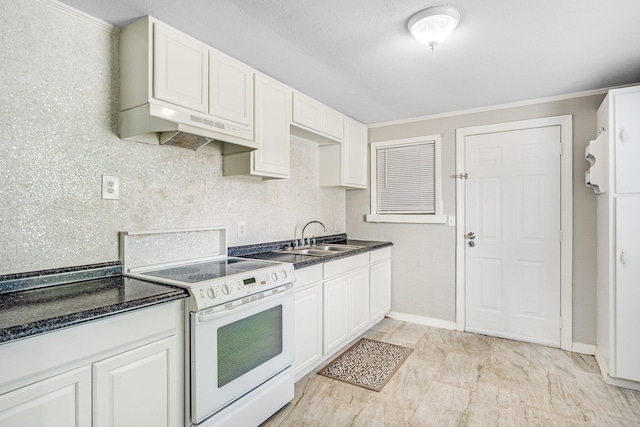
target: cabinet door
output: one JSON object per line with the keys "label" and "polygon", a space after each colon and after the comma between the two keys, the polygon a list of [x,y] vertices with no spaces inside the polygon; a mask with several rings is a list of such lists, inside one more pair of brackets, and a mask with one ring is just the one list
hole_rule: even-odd
{"label": "cabinet door", "polygon": [[154,51],[153,88],[153,96],[158,99],[197,111],[208,113],[208,86],[208,47],[177,31],[158,23],[154,23]]}
{"label": "cabinet door", "polygon": [[358,188],[367,188],[367,126],[345,117],[344,124],[344,138],[342,146],[342,177],[343,185],[347,187]]}
{"label": "cabinet door", "polygon": [[291,90],[285,86],[264,76],[256,74],[255,79],[255,140],[259,145],[259,149],[252,152],[254,162],[253,169],[259,175],[269,176],[279,178],[288,178],[290,171],[290,133],[291,101]]}
{"label": "cabinet door", "polygon": [[640,157],[640,92],[634,92],[615,96],[615,133],[614,137],[615,143],[615,159],[616,171],[615,176],[617,193],[640,193],[640,172],[638,169],[638,161]]}
{"label": "cabinet door", "polygon": [[323,352],[322,345],[322,287],[319,281],[316,285],[295,293],[295,358],[294,362],[295,374],[297,374],[309,367],[322,357]]}
{"label": "cabinet door", "polygon": [[0,399],[0,426],[7,427],[43,426],[50,427],[74,427],[91,426],[91,367],[86,366],[47,379],[2,395]]}
{"label": "cabinet door", "polygon": [[616,377],[634,381],[640,381],[640,327],[640,311],[637,304],[640,300],[640,286],[639,282],[640,272],[640,249],[637,242],[637,237],[640,232],[640,196],[616,197],[616,285],[615,289],[616,301]]}
{"label": "cabinet door", "polygon": [[254,74],[252,69],[245,65],[216,51],[209,50],[209,113],[214,116],[230,120],[249,127],[253,127]]}
{"label": "cabinet door", "polygon": [[344,124],[344,115],[341,114],[333,110],[326,108],[321,108],[321,131],[326,134],[334,138],[339,141],[343,140]]}
{"label": "cabinet door", "polygon": [[349,317],[348,313],[349,307],[348,301],[349,293],[349,280],[348,275],[344,275],[324,283],[323,296],[323,321],[324,329],[323,333],[324,343],[324,354],[328,353],[343,343],[349,337]]}
{"label": "cabinet door", "polygon": [[391,307],[391,260],[386,260],[373,265],[370,268],[370,281],[371,321],[387,314]]}
{"label": "cabinet door", "polygon": [[94,391],[94,427],[111,427],[146,426],[150,427],[167,426],[178,426],[177,408],[182,402],[177,399],[178,392],[182,394],[182,390],[177,390],[177,369],[183,367],[177,367],[176,337],[172,336],[150,344],[98,362],[93,365]]}
{"label": "cabinet door", "polygon": [[318,102],[297,92],[293,92],[293,111],[292,120],[293,122],[304,126],[316,131],[320,131],[322,127],[322,114],[321,116],[322,105]]}
{"label": "cabinet door", "polygon": [[349,324],[350,328],[349,335],[353,334],[367,325],[370,320],[370,299],[369,268],[364,268],[349,275]]}

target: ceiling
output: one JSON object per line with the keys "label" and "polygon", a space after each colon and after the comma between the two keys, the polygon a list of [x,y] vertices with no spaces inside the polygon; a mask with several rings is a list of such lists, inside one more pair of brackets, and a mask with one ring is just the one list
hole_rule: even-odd
{"label": "ceiling", "polygon": [[62,0],[62,2],[121,28],[145,15],[150,15],[212,46],[362,122],[372,124],[568,94],[640,82],[640,0],[451,0],[448,4],[460,9],[463,17],[452,36],[433,51],[414,40],[406,28],[409,17],[425,7],[446,4],[427,0],[321,0]]}

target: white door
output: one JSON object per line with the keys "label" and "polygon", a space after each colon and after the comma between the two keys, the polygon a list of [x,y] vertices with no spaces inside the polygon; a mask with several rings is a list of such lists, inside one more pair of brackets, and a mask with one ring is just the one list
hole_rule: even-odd
{"label": "white door", "polygon": [[209,50],[209,113],[214,116],[230,120],[252,128],[254,119],[254,74],[252,69],[242,63],[215,51]]}
{"label": "white door", "polygon": [[366,267],[349,275],[349,325],[350,335],[365,327],[370,322],[370,294],[369,289],[370,285],[369,276],[369,268]]}
{"label": "white door", "polygon": [[208,97],[209,93],[208,86],[208,50],[207,46],[179,32],[161,24],[154,23],[154,85],[153,94],[155,98],[204,113],[208,113]]}
{"label": "white door", "polygon": [[260,145],[259,149],[252,152],[254,159],[254,170],[264,176],[288,178],[290,174],[290,128],[291,106],[291,89],[265,76],[256,74],[255,79],[255,141]]}
{"label": "white door", "polygon": [[560,156],[561,128],[557,125],[543,127],[465,136],[465,168],[468,178],[465,182],[465,236],[466,330],[485,334],[560,347],[560,188]]}
{"label": "white door", "polygon": [[640,322],[640,310],[638,310],[638,301],[640,301],[640,288],[638,281],[640,274],[640,250],[637,243],[637,237],[640,232],[640,196],[617,196],[616,201],[616,284],[615,288],[616,298],[616,368],[615,377],[636,381],[640,381],[640,330],[637,326]]}
{"label": "white door", "polygon": [[172,336],[126,352],[93,364],[94,392],[94,427],[125,427],[129,426],[168,427],[178,426],[176,411],[179,405],[176,379],[177,373],[176,337]]}
{"label": "white door", "polygon": [[318,281],[317,284],[303,290],[295,292],[295,357],[294,362],[295,372],[296,376],[312,365],[323,356],[322,343],[322,285]]}
{"label": "white door", "polygon": [[0,396],[0,426],[9,427],[41,426],[54,427],[86,427],[91,426],[91,371],[89,365],[35,383],[4,394]]}

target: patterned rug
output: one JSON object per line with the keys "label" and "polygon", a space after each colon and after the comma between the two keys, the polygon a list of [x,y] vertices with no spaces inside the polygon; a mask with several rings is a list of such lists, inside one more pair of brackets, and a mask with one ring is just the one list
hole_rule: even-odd
{"label": "patterned rug", "polygon": [[362,338],[317,373],[321,375],[376,391],[380,391],[410,354],[413,350],[409,348],[383,342]]}

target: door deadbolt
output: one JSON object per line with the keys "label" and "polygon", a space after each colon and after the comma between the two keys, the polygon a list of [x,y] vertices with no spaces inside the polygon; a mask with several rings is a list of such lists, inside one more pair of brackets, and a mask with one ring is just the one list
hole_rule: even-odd
{"label": "door deadbolt", "polygon": [[467,233],[465,237],[468,239],[472,240],[475,239],[476,236],[474,232],[471,232]]}
{"label": "door deadbolt", "polygon": [[469,241],[468,244],[469,247],[473,247],[475,246],[475,242],[473,241]]}

